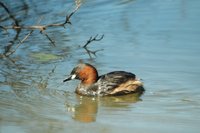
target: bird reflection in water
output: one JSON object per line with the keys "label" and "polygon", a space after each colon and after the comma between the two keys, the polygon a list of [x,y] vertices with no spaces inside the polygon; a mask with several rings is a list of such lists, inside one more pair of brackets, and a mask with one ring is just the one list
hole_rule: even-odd
{"label": "bird reflection in water", "polygon": [[69,107],[68,105],[67,109],[73,113],[72,116],[73,119],[77,121],[86,123],[95,122],[97,117],[98,107],[102,106],[112,108],[125,108],[131,106],[129,105],[137,102],[142,100],[140,98],[141,94],[136,93],[132,94],[131,94],[119,96],[99,97],[93,97],[83,96],[77,95],[76,97],[78,102],[79,103],[72,107]]}
{"label": "bird reflection in water", "polygon": [[81,122],[87,122],[85,123],[92,122],[96,121],[96,117],[98,109],[98,106],[97,97],[93,97],[81,96],[77,95],[77,99],[79,102],[79,104],[75,105],[74,116],[73,114],[73,119]]}

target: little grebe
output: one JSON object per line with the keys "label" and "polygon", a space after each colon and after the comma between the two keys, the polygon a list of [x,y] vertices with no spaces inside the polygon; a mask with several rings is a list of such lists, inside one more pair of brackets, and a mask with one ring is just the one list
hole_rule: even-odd
{"label": "little grebe", "polygon": [[129,72],[121,71],[115,71],[99,76],[98,77],[98,73],[95,67],[89,64],[85,63],[81,63],[73,69],[69,77],[62,82],[65,82],[73,79],[77,79],[82,81],[81,82],[77,87],[75,92],[80,95],[93,96],[98,96],[117,95],[122,95],[132,93],[143,93],[144,90],[142,82],[137,79],[136,78],[135,74]]}

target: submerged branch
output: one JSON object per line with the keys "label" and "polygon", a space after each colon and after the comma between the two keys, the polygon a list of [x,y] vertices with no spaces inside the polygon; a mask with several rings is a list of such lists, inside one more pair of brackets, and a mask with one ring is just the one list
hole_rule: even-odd
{"label": "submerged branch", "polygon": [[[19,26],[19,24],[18,20],[14,17],[10,11],[6,6],[5,4],[0,1],[0,4],[5,10],[8,14],[11,19],[13,20],[16,26]],[[3,27],[2,25],[1,28]],[[4,27],[3,29],[5,29]]]}
{"label": "submerged branch", "polygon": [[[34,31],[35,30],[31,30],[22,40],[19,40],[19,42],[17,46],[14,48],[16,49],[10,50],[4,53],[5,56],[7,57],[14,53],[19,47],[20,46],[22,45],[24,41],[28,39],[28,38]],[[41,22],[42,18],[40,18],[37,23],[39,24]]]}
{"label": "submerged branch", "polygon": [[45,35],[49,41],[50,41],[53,46],[57,46],[55,44],[55,41],[52,39],[50,37],[45,31],[41,31],[40,33]]}
{"label": "submerged branch", "polygon": [[19,47],[22,43],[23,45],[23,43],[33,32],[33,30],[31,30],[22,40],[21,42],[19,39],[19,42],[17,46],[14,48],[16,49],[10,50],[3,55],[8,56],[9,56],[15,52],[16,52],[16,51]]}
{"label": "submerged branch", "polygon": [[100,51],[103,51],[105,49],[101,49],[93,51],[88,49],[89,48],[84,48],[88,54],[91,59],[93,54],[95,57],[96,55],[96,53]]}
{"label": "submerged branch", "polygon": [[[49,41],[50,41],[53,46],[55,46],[55,41],[49,36],[45,30],[50,27],[65,27],[66,24],[72,24],[70,20],[71,18],[76,12],[80,7],[81,5],[82,4],[76,1],[76,6],[74,10],[68,15],[66,15],[65,20],[63,23],[55,23],[43,25],[39,25],[39,23],[35,25],[26,26],[19,25],[18,21],[17,20],[12,14],[9,9],[8,9],[4,3],[0,2],[0,6],[2,6],[9,15],[9,16],[15,23],[14,25],[8,26],[4,26],[0,25],[0,29],[2,29],[6,31],[6,33],[8,29],[13,29],[17,31],[17,33],[22,30],[32,30],[21,40],[23,41],[19,41],[19,42],[14,49],[10,48],[12,47],[14,43],[11,45],[6,46],[6,49],[3,55],[5,56],[3,56],[1,55],[0,57],[9,56],[13,54],[27,38],[32,34],[34,30],[39,30],[41,34],[45,35]],[[15,41],[10,41],[13,42]]]}
{"label": "submerged branch", "polygon": [[[38,25],[24,26],[20,26],[17,22],[15,25],[11,26],[0,26],[0,28],[5,29],[3,30],[11,29],[20,30],[18,29],[33,30],[38,30],[43,31],[50,27],[64,27],[64,29],[66,24],[70,24],[70,25],[72,24],[70,20],[71,18],[80,7],[80,3],[79,5],[77,5],[75,9],[68,15],[66,15],[66,17],[65,22],[61,23],[55,23],[43,25]],[[15,20],[13,16],[12,18]]]}

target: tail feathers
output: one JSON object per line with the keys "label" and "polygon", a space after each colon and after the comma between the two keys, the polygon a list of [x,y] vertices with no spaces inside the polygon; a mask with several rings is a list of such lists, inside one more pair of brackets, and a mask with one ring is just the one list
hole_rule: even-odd
{"label": "tail feathers", "polygon": [[131,84],[139,86],[143,86],[143,82],[140,81],[140,80],[136,80],[131,83]]}

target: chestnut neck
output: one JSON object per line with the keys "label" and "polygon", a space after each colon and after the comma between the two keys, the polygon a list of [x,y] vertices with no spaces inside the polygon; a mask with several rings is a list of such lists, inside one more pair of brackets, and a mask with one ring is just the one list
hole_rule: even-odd
{"label": "chestnut neck", "polygon": [[98,79],[98,73],[96,69],[92,66],[88,65],[87,65],[83,68],[84,69],[79,72],[79,76],[81,80],[81,83],[84,85],[91,85],[95,83],[96,83],[96,82]]}
{"label": "chestnut neck", "polygon": [[85,85],[91,85],[95,83],[96,83],[97,79],[96,77],[90,77],[90,78],[82,80],[81,83]]}

